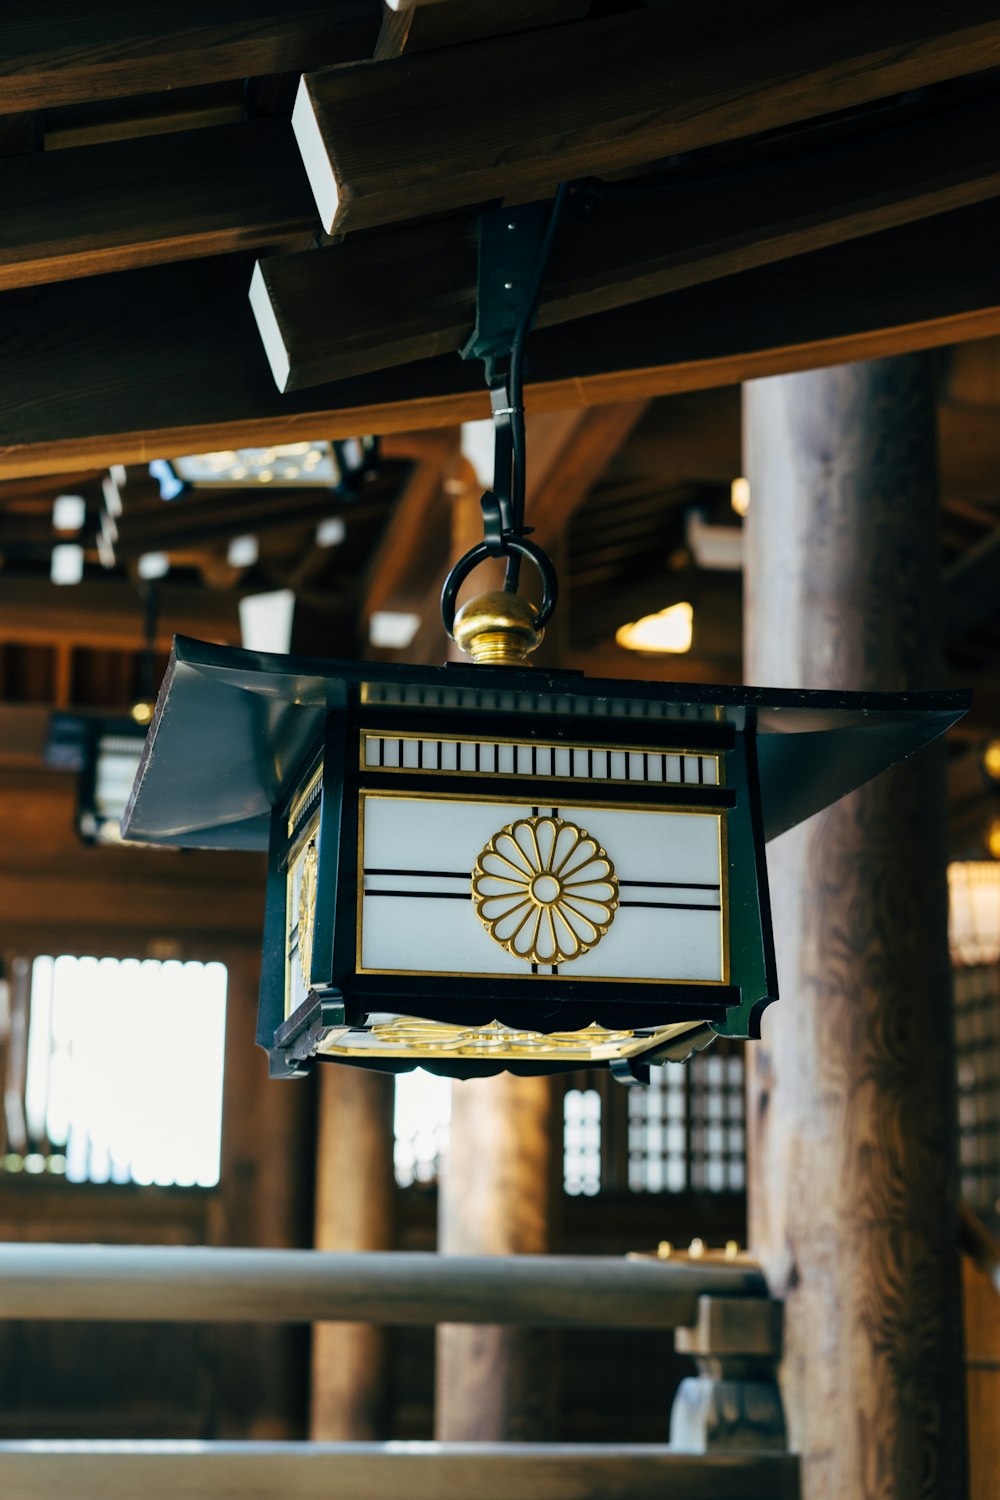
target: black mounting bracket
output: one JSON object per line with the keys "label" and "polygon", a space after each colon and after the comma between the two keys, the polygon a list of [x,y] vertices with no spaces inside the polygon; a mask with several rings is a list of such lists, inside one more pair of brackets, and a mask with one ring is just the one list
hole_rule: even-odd
{"label": "black mounting bracket", "polygon": [[520,323],[531,314],[531,304],[537,293],[537,271],[551,211],[548,200],[514,207],[485,210],[480,216],[476,322],[472,333],[460,352],[463,359],[478,358],[485,363],[487,385],[492,388],[503,380],[502,362],[509,360],[515,333]]}

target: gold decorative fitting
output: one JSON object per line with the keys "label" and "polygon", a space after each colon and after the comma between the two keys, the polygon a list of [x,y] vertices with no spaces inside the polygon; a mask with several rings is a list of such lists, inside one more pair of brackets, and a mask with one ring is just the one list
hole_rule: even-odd
{"label": "gold decorative fitting", "polygon": [[298,954],[302,979],[306,989],[310,988],[316,888],[316,878],[318,855],[315,841],[310,841],[304,857],[299,894],[298,925]]}
{"label": "gold decorative fitting", "polygon": [[619,903],[619,887],[612,861],[589,832],[566,820],[553,816],[521,819],[495,834],[479,855],[472,875],[472,892],[477,914],[493,940],[510,953],[532,964],[557,965],[572,961],[594,948],[608,932]]}
{"label": "gold decorative fitting", "polygon": [[639,1055],[653,1047],[658,1050],[701,1022],[674,1023],[660,1028],[633,1030],[613,1030],[592,1024],[575,1032],[542,1033],[510,1027],[496,1021],[475,1027],[436,1022],[417,1017],[395,1015],[353,1033],[350,1028],[332,1029],[317,1048],[323,1055],[360,1058],[405,1058],[430,1061],[435,1059],[476,1058],[486,1060],[533,1059],[537,1061],[575,1062],[582,1065]]}
{"label": "gold decorative fitting", "polygon": [[453,630],[455,642],[476,664],[506,666],[522,665],[543,639],[544,631],[536,626],[537,611],[531,603],[512,593],[497,591],[481,595],[469,601],[456,613]]}

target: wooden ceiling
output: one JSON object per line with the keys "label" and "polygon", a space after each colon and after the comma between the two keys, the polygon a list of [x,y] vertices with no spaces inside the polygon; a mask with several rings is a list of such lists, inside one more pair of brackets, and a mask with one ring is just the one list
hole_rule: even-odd
{"label": "wooden ceiling", "polygon": [[[142,5],[61,0],[35,8],[16,0],[0,19],[0,762],[31,758],[49,706],[118,706],[129,699],[142,639],[135,566],[145,552],[167,552],[159,648],[174,630],[235,641],[240,594],[290,586],[297,593],[296,646],[332,655],[363,652],[375,610],[412,609],[423,623],[407,656],[432,661],[443,654],[434,600],[450,555],[475,530],[480,479],[460,453],[459,424],[488,415],[480,368],[457,357],[474,319],[477,214],[484,206],[546,200],[563,181],[572,184],[528,353],[529,521],[559,562],[566,598],[547,644],[551,659],[609,673],[730,681],[740,673],[740,573],[699,568],[688,537],[689,516],[734,528],[728,486],[740,470],[739,382],[758,376],[928,347],[939,351],[942,542],[951,677],[978,690],[962,756],[1000,728],[1000,111],[1000,15],[983,2],[737,6],[730,0],[345,0],[303,7],[260,0],[160,0]],[[357,494],[264,487],[200,489],[167,504],[146,470],[152,458],[381,434],[379,471]],[[667,661],[626,655],[612,644],[618,623],[683,596],[697,607],[693,652]],[[53,499],[63,492],[84,496],[85,580],[73,589],[49,583]],[[228,543],[246,533],[259,539],[255,564],[231,563]],[[336,516],[344,523],[339,546],[317,547],[316,522]],[[113,465],[122,512],[109,523],[104,489]]]}

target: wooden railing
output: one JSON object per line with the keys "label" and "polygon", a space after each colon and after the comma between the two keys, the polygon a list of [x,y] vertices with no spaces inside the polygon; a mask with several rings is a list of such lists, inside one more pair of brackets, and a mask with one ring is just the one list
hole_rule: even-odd
{"label": "wooden railing", "polygon": [[779,1351],[780,1307],[768,1299],[762,1275],[754,1263],[589,1257],[442,1257],[438,1255],[20,1244],[0,1246],[0,1319],[268,1322],[365,1321],[384,1324],[499,1323],[549,1327],[677,1329],[677,1347],[697,1360],[699,1374],[681,1383],[671,1418],[671,1444],[667,1445],[571,1444],[44,1442],[0,1442],[0,1494],[23,1500],[117,1500],[231,1496],[246,1500],[481,1500],[594,1500],[619,1496],[681,1500],[793,1500],[798,1494],[797,1460],[786,1451],[774,1370]]}

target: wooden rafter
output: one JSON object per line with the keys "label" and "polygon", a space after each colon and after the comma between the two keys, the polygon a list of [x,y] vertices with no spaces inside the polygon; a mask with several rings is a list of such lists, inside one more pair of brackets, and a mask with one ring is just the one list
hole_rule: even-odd
{"label": "wooden rafter", "polygon": [[[68,640],[77,645],[120,650],[140,650],[145,643],[143,614],[135,589],[125,580],[87,582],[74,587],[60,587],[29,578],[5,577],[0,595],[0,642],[12,641],[32,645],[57,645]],[[235,594],[210,592],[168,583],[161,591],[157,646],[168,651],[174,632],[227,643],[238,643],[240,638]]]}
{"label": "wooden rafter", "polygon": [[106,144],[0,158],[0,200],[5,204],[0,244],[0,290],[258,247],[301,248],[314,240],[319,225],[289,126],[277,120],[257,120],[199,131],[152,136]]}
{"label": "wooden rafter", "polygon": [[414,0],[408,5],[386,3],[383,7],[383,19],[374,54],[377,61],[444,46],[451,46],[480,38],[533,29],[583,17],[590,11],[592,0],[505,0],[501,6],[494,0]]}
{"label": "wooden rafter", "polygon": [[[223,259],[50,287],[30,305],[6,305],[0,344],[0,479],[22,474],[73,472],[102,465],[253,444],[450,426],[489,414],[479,370],[450,356],[283,396],[276,391],[231,266]],[[540,411],[634,400],[859,359],[873,358],[1000,333],[1000,297],[995,270],[1000,247],[1000,210],[990,202],[769,267],[535,334],[529,350],[528,410]]]}
{"label": "wooden rafter", "polygon": [[[630,183],[628,194],[597,200],[589,214],[570,209],[546,277],[537,325],[544,327],[637,302],[925,218],[1000,194],[1000,135],[995,94],[911,118],[771,162],[751,160],[726,172],[721,180],[682,177],[646,192]],[[476,219],[472,217],[406,227],[312,252],[272,257],[257,264],[250,299],[279,388],[287,391],[461,348],[473,325],[476,282]]]}
{"label": "wooden rafter", "polygon": [[292,119],[325,230],[358,229],[503,198],[515,202],[546,195],[562,180],[626,171],[673,155],[757,134],[1000,64],[1000,17],[987,0],[968,0],[944,10],[933,0],[872,6],[859,0],[823,11],[776,2],[766,10],[727,3],[709,6],[698,1],[431,52],[305,75]]}
{"label": "wooden rafter", "polygon": [[8,0],[0,16],[0,111],[4,114],[282,72],[349,61],[370,56],[377,35],[379,14],[375,0],[330,0],[325,4],[288,5],[275,0],[151,0],[141,5],[104,4],[97,0],[48,0],[41,6],[22,0]]}

